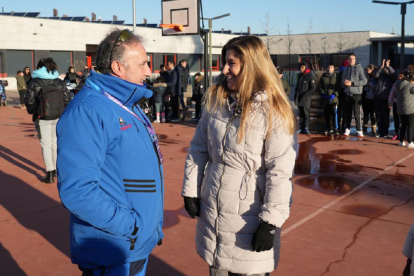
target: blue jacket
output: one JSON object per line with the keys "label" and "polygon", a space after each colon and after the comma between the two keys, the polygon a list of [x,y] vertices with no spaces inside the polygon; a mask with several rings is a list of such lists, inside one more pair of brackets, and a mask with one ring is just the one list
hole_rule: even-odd
{"label": "blue jacket", "polygon": [[[128,263],[146,258],[163,235],[162,231],[163,217],[163,169],[145,125],[128,112],[104,96],[87,83],[70,103],[63,113],[57,126],[58,144],[58,159],[57,163],[59,195],[63,204],[71,213],[70,225],[72,262],[84,268],[93,268],[110,267],[124,263]],[[151,96],[152,92],[146,88],[112,76],[100,74],[92,71],[89,77],[95,84],[124,103],[126,107],[143,119],[142,111],[134,104],[142,98]]]}

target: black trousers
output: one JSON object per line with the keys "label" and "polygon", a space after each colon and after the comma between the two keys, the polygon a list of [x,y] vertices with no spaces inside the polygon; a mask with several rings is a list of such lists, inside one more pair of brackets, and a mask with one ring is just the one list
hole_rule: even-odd
{"label": "black trousers", "polygon": [[184,100],[184,88],[181,88],[181,92],[179,96],[179,98],[182,108],[185,109],[186,107]]}
{"label": "black trousers", "polygon": [[310,116],[310,105],[308,106],[298,106],[299,116],[300,120],[300,124],[301,130],[307,129],[309,128]]}
{"label": "black trousers", "polygon": [[337,116],[337,120],[338,128],[346,129],[345,128],[345,122],[346,122],[345,118],[346,118],[344,110],[345,103],[346,99],[344,94],[342,93],[341,93],[338,98]]}
{"label": "black trousers", "polygon": [[395,134],[399,135],[400,123],[400,115],[398,115],[397,109],[397,105],[394,101],[393,104],[393,114],[394,124]]}
{"label": "black trousers", "polygon": [[330,105],[328,104],[324,106],[324,114],[326,126],[326,130],[330,131],[331,130],[335,130],[336,128],[336,105]]}
{"label": "black trousers", "polygon": [[382,136],[388,135],[389,125],[389,120],[390,110],[388,107],[388,101],[386,100],[374,100],[375,111],[376,119],[377,117],[378,131],[379,135]]}
{"label": "black trousers", "polygon": [[345,107],[346,123],[345,125],[347,129],[351,129],[352,113],[354,113],[355,122],[357,131],[361,131],[361,112],[362,100],[361,102],[362,95],[346,95],[345,98]]}
{"label": "black trousers", "polygon": [[400,137],[399,136],[400,142],[403,142],[405,137],[405,134],[408,127],[408,133],[407,142],[409,143],[413,142],[414,122],[414,114],[411,114],[407,115],[400,115],[401,120]]}
{"label": "black trousers", "polygon": [[25,104],[24,97],[25,97],[26,89],[22,90],[19,90],[19,92],[18,90],[20,99],[20,104],[23,105]]}
{"label": "black trousers", "polygon": [[195,106],[195,118],[200,119],[201,117],[201,113],[202,99],[202,95],[198,95],[196,99]]}
{"label": "black trousers", "polygon": [[376,118],[375,113],[374,100],[369,100],[365,99],[362,103],[363,115],[363,121],[364,127],[367,127],[368,125],[369,120],[371,120],[371,127],[377,126],[376,125]]}
{"label": "black trousers", "polygon": [[172,113],[172,118],[174,119],[178,119],[179,117],[179,95],[175,95],[177,96],[171,96],[171,102],[170,104],[173,112]]}

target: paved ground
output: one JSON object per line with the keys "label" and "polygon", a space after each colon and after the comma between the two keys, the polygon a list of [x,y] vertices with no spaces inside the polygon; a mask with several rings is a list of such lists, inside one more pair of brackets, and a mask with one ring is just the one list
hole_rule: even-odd
{"label": "paved ground", "polygon": [[[324,137],[316,134],[299,137],[300,145],[295,173],[292,212],[283,229],[281,258],[278,270],[271,274],[298,276],[307,275],[385,275],[400,275],[406,261],[401,253],[403,242],[411,224],[414,220],[414,151],[399,147],[392,140]],[[45,185],[38,180],[44,173],[40,147],[29,114],[19,108],[7,107],[0,110],[0,275],[58,276],[81,275],[76,267],[70,263],[68,217],[68,212],[61,206],[55,185]],[[164,228],[165,238],[162,246],[156,248],[151,256],[147,275],[208,275],[207,265],[195,254],[195,221],[185,213],[180,195],[185,157],[195,129],[194,123],[179,124],[159,124],[155,126],[161,140],[161,148],[165,157],[165,221]]]}

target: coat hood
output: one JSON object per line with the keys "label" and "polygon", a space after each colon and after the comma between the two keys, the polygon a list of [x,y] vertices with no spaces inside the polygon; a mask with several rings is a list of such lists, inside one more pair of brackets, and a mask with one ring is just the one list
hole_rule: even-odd
{"label": "coat hood", "polygon": [[142,85],[135,84],[111,75],[105,75],[91,70],[89,78],[92,81],[106,92],[110,94],[114,97],[121,101],[125,106],[131,106],[143,98],[149,98],[153,95],[153,91],[146,89],[146,84]]}
{"label": "coat hood", "polygon": [[47,72],[47,71],[46,67],[42,67],[42,68],[35,70],[32,75],[32,78],[47,79],[54,79],[59,78],[59,74],[58,71],[51,72]]}
{"label": "coat hood", "polygon": [[154,88],[159,87],[167,87],[167,84],[165,83],[154,83],[153,86]]}
{"label": "coat hood", "polygon": [[202,76],[201,74],[196,81],[196,83],[197,83],[201,82],[204,78],[203,74]]}
{"label": "coat hood", "polygon": [[398,80],[395,85],[396,85],[397,90],[402,90],[406,85],[410,84],[410,82],[406,80],[401,81],[399,80]]}

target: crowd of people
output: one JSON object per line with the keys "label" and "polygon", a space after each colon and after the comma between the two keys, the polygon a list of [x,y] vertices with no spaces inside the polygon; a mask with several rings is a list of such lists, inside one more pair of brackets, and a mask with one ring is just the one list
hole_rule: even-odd
{"label": "crowd of people", "polygon": [[[299,134],[309,134],[310,111],[313,93],[319,89],[321,97],[320,99],[324,110],[324,116],[326,129],[324,134],[329,135],[335,134],[347,136],[351,135],[351,124],[354,117],[357,137],[369,134],[378,138],[391,138],[399,141],[399,145],[414,148],[413,138],[414,132],[414,66],[409,66],[407,70],[400,70],[397,74],[390,64],[390,60],[383,60],[382,64],[377,67],[371,63],[364,69],[356,60],[356,54],[350,54],[347,60],[343,61],[338,72],[335,72],[335,64],[329,64],[327,71],[317,80],[306,62],[300,63],[300,72],[298,82],[296,86],[294,99],[297,106],[300,120]],[[394,126],[395,132],[393,136],[389,135],[390,117],[391,108],[393,112]],[[371,132],[367,133],[370,121]]]}

